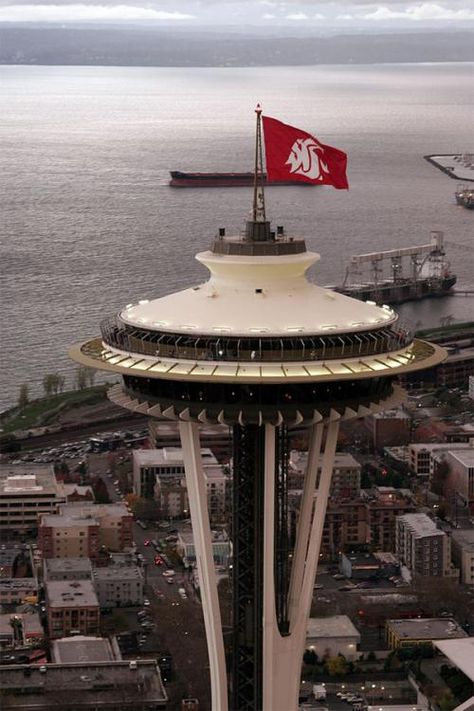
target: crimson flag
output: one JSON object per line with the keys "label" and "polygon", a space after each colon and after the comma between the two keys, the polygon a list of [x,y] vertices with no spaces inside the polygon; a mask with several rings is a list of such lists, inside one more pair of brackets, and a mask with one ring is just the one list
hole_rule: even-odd
{"label": "crimson flag", "polygon": [[267,182],[298,182],[331,185],[338,189],[349,189],[346,175],[347,157],[346,153],[336,148],[322,144],[312,135],[300,129],[283,123],[273,118],[262,116],[266,159]]}

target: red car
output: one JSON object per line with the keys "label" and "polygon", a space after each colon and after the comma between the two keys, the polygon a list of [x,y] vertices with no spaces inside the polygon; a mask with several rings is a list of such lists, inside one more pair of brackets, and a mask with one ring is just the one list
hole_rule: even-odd
{"label": "red car", "polygon": [[149,546],[151,543],[152,542],[148,539],[145,539],[144,542],[144,546]]}
{"label": "red car", "polygon": [[163,565],[163,561],[161,557],[156,555],[154,561],[155,565],[159,566]]}

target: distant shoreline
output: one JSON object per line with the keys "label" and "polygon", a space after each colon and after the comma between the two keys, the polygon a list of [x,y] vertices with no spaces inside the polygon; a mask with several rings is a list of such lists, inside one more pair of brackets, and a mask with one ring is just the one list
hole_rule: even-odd
{"label": "distant shoreline", "polygon": [[464,63],[474,61],[474,32],[470,30],[378,33],[318,35],[307,34],[260,36],[246,34],[208,33],[197,30],[178,31],[171,28],[165,31],[135,27],[126,28],[54,26],[33,27],[0,23],[0,65],[160,67],[179,68],[231,67],[304,66],[400,64]]}

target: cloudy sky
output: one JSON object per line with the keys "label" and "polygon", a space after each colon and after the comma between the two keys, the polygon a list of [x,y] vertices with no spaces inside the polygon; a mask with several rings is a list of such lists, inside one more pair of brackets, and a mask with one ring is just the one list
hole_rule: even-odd
{"label": "cloudy sky", "polygon": [[0,21],[27,22],[99,22],[154,23],[185,27],[224,26],[244,27],[251,25],[261,27],[278,27],[306,29],[340,29],[346,31],[351,28],[381,30],[420,29],[425,28],[448,29],[474,28],[474,0],[305,0],[162,0],[0,0]]}

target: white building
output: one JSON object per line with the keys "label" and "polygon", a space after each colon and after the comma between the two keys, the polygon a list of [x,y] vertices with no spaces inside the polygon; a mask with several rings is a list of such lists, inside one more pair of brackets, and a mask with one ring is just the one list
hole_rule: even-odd
{"label": "white building", "polygon": [[347,615],[338,615],[324,618],[310,618],[308,621],[306,641],[306,648],[312,650],[317,654],[319,659],[326,657],[332,657],[342,654],[349,662],[357,659],[359,655],[358,646],[360,643],[360,633]]}
{"label": "white building", "polygon": [[55,513],[59,504],[66,501],[62,483],[56,480],[52,465],[20,465],[0,464],[0,531],[7,531],[21,534],[38,529],[39,514],[46,514]]}
{"label": "white building", "polygon": [[[133,450],[133,491],[138,497],[153,499],[154,495],[154,489],[157,477],[161,477],[162,482],[166,477],[184,477],[185,473],[182,449],[178,447],[167,447],[159,449],[139,449]],[[201,455],[204,465],[218,465],[217,460],[209,448],[202,448]]]}
{"label": "white building", "polygon": [[[232,551],[232,545],[226,533],[223,531],[221,532],[212,532],[212,547],[214,564],[227,567]],[[196,553],[193,534],[191,530],[178,532],[178,538],[176,546],[177,552],[182,559],[185,566],[189,567],[195,564],[196,560]]]}
{"label": "white building", "polygon": [[143,577],[140,569],[136,566],[109,566],[94,568],[92,575],[92,581],[101,608],[111,608],[118,607],[139,606],[143,604]]}
{"label": "white building", "polygon": [[470,446],[465,443],[449,443],[412,443],[409,445],[410,465],[410,470],[418,476],[423,477],[429,477],[433,476],[435,456],[439,458],[439,455],[450,451],[465,450]]}
{"label": "white building", "polygon": [[465,584],[470,585],[474,585],[474,529],[468,529],[464,530],[454,530],[451,535],[452,557],[453,562],[460,571],[460,581]]}
{"label": "white building", "polygon": [[448,481],[450,489],[454,492],[463,505],[467,507],[474,513],[474,446],[465,447],[462,449],[451,450],[446,453],[446,460],[450,469]]}

